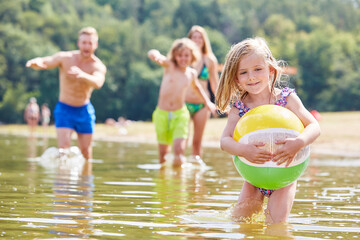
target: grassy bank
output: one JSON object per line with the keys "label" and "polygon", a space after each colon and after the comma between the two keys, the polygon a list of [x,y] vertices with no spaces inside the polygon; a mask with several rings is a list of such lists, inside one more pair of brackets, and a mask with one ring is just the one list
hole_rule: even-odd
{"label": "grassy bank", "polygon": [[[322,118],[320,122],[322,133],[321,135],[312,146],[313,150],[320,153],[324,153],[354,156],[360,156],[360,111],[355,112],[321,113]],[[153,125],[151,122],[131,122],[126,128],[127,134],[122,133],[123,129],[115,126],[110,126],[103,124],[97,124],[94,136],[94,140],[117,141],[133,141],[145,143],[152,143],[156,144],[156,138]],[[206,126],[204,137],[204,145],[208,146],[219,147],[219,140],[226,123],[226,118],[222,118],[220,119],[210,119]],[[0,125],[0,134],[21,135],[29,135],[29,130],[26,125]],[[56,132],[54,126],[50,126],[46,132],[49,137],[56,137]],[[41,136],[46,133],[43,128],[40,126],[35,130],[35,135]]]}

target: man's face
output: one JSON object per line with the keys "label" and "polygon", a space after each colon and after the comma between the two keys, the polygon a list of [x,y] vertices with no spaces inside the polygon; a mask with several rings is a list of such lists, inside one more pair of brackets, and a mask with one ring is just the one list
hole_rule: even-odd
{"label": "man's face", "polygon": [[94,53],[98,46],[98,42],[96,36],[86,34],[82,34],[81,36],[80,34],[78,41],[78,45],[81,55],[86,58],[91,57],[92,54]]}

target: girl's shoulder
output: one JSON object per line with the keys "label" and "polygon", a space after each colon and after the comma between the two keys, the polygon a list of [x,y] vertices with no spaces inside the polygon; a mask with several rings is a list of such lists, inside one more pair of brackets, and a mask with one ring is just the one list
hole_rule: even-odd
{"label": "girl's shoulder", "polygon": [[177,67],[177,65],[172,61],[166,58],[163,62],[162,64],[158,64],[162,66],[165,72],[170,72],[170,73],[174,71],[176,71]]}
{"label": "girl's shoulder", "polygon": [[296,94],[295,89],[287,87],[286,87],[282,89],[276,89],[277,93],[276,94],[278,100],[275,103],[275,105],[284,106],[287,104],[287,97],[292,93]]}
{"label": "girl's shoulder", "polygon": [[203,57],[205,65],[209,67],[213,67],[216,64],[218,64],[218,62],[215,56],[213,55],[204,55],[204,59]]}
{"label": "girl's shoulder", "polygon": [[[275,93],[277,97],[277,102],[276,100],[275,105],[284,106],[287,104],[287,99],[291,93],[292,93],[296,94],[295,89],[294,89],[286,87],[282,89],[275,89]],[[241,100],[237,100],[233,102],[232,106],[238,109],[239,111],[239,116],[241,117],[247,112],[251,109],[250,108],[245,106],[245,105]]]}
{"label": "girl's shoulder", "polygon": [[251,109],[247,107],[246,107],[244,103],[240,100],[237,100],[233,102],[232,106],[238,109],[239,111],[239,116],[241,117],[247,112]]}

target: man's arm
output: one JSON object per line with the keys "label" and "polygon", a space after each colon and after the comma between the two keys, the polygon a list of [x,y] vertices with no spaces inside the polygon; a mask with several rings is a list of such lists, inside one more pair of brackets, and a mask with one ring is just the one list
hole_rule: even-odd
{"label": "man's arm", "polygon": [[39,57],[28,60],[26,64],[26,67],[30,67],[36,70],[42,70],[49,69],[57,67],[61,64],[61,61],[63,53],[61,52],[59,52],[51,56],[43,57]]}
{"label": "man's arm", "polygon": [[80,68],[76,66],[72,66],[67,73],[67,77],[69,78],[76,79],[84,81],[91,86],[96,89],[100,89],[103,85],[105,81],[106,67],[102,63],[98,63],[95,71],[91,74],[85,72],[80,69]]}

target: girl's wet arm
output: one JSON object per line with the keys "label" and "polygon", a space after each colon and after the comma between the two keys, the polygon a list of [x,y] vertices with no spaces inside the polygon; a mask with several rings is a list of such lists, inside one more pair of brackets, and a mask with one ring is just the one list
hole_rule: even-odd
{"label": "girl's wet arm", "polygon": [[263,143],[253,144],[245,144],[237,142],[233,139],[233,133],[236,125],[240,118],[238,115],[239,110],[233,107],[230,111],[227,124],[223,132],[221,139],[221,149],[233,155],[241,156],[245,158],[249,161],[255,163],[262,164],[267,161],[270,161],[272,157],[271,153],[269,151],[258,148],[264,145]]}
{"label": "girl's wet arm", "polygon": [[309,111],[305,108],[300,99],[296,94],[291,94],[288,98],[287,108],[294,112],[302,122],[305,128],[303,132],[297,137],[297,139],[302,141],[304,145],[305,146],[310,144],[313,142],[320,136],[321,130],[319,125],[318,122]]}
{"label": "girl's wet arm", "polygon": [[223,131],[220,142],[220,146],[222,150],[227,152],[233,155],[241,155],[242,150],[238,148],[240,144],[233,139],[233,133],[236,125],[240,118],[238,115],[238,111],[236,108],[232,108],[229,113],[228,116],[228,120],[226,125]]}

